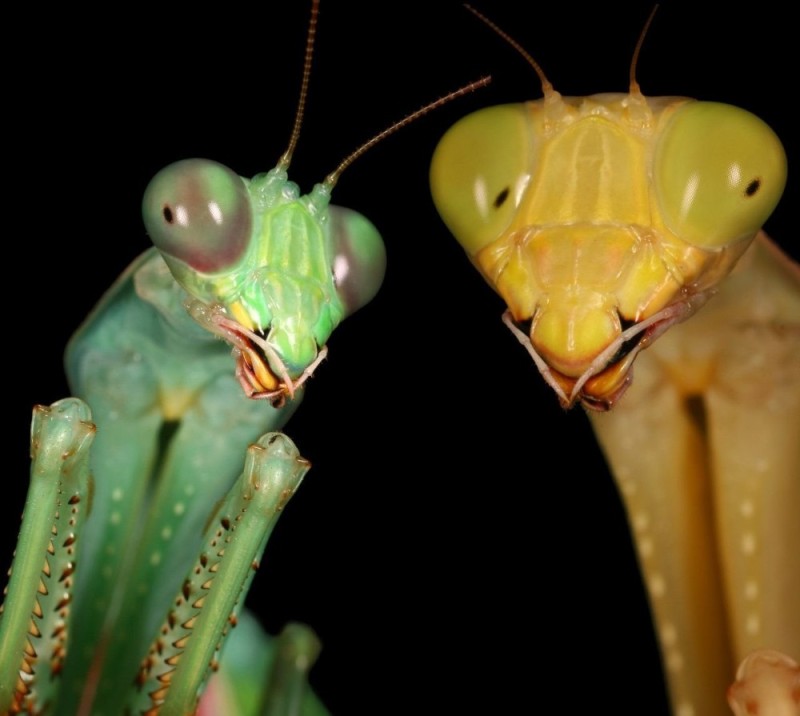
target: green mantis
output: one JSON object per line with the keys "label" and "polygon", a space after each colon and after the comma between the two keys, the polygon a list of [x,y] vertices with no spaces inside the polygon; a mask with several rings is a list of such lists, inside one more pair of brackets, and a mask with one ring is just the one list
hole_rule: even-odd
{"label": "green mantis", "polygon": [[[152,180],[144,199],[145,224],[161,252],[147,251],[124,272],[70,342],[65,363],[72,388],[93,407],[75,399],[37,410],[31,434],[32,482],[0,630],[0,709],[10,713],[181,713],[194,710],[205,680],[216,665],[223,640],[234,623],[272,527],[309,467],[286,437],[263,431],[280,427],[296,406],[295,394],[325,354],[325,341],[344,315],[370,299],[383,277],[384,249],[376,230],[361,216],[327,207],[338,170],[305,199],[286,176],[305,101],[305,84],[291,142],[275,170],[248,183],[217,163],[195,160],[172,165]],[[230,375],[226,348],[204,329],[224,336],[234,348],[237,381]],[[306,81],[318,7],[314,2],[307,49]],[[245,446],[247,453],[241,478],[231,482]]]}
{"label": "green mantis", "polygon": [[[33,482],[0,632],[0,708],[11,713],[182,713],[195,708],[204,683],[217,664],[223,640],[234,624],[270,531],[309,467],[288,439],[275,433],[298,405],[298,392],[327,354],[327,339],[344,317],[371,299],[382,280],[385,260],[381,237],[364,216],[328,205],[332,187],[345,167],[378,140],[428,110],[487,82],[481,79],[409,116],[352,153],[305,197],[287,175],[304,108],[318,3],[313,3],[300,105],[290,143],[274,170],[248,181],[210,160],[183,160],[164,169],[150,182],[143,201],[144,224],[158,250],[145,251],[118,279],[71,340],[64,359],[71,388],[92,406],[91,414],[82,402],[57,403],[37,413],[31,440]],[[269,696],[268,713],[277,713],[282,685],[302,682],[316,648],[303,634],[296,666],[276,662],[272,669],[287,674]],[[85,454],[97,423],[90,471]],[[233,479],[245,447],[247,452],[241,478]],[[231,347],[236,371],[229,372]]]}
{"label": "green mantis", "polygon": [[[274,535],[265,580],[282,583],[264,608],[273,631],[289,618],[299,618],[320,628],[326,645],[317,674],[329,703],[347,714],[370,695],[377,700],[390,691],[411,705],[414,697],[406,678],[412,656],[420,679],[442,678],[451,698],[464,701],[463,677],[504,678],[495,662],[475,658],[500,640],[495,618],[477,625],[453,619],[448,605],[467,602],[479,614],[510,613],[539,649],[597,662],[583,678],[599,689],[613,685],[622,710],[657,713],[659,668],[621,514],[597,452],[574,457],[575,446],[591,446],[592,438],[580,414],[563,415],[497,319],[502,307],[486,301],[486,292],[436,218],[427,195],[425,162],[439,136],[466,110],[462,105],[397,139],[401,146],[378,151],[339,188],[338,202],[373,207],[370,217],[389,234],[390,267],[385,296],[377,298],[376,310],[343,323],[315,388],[316,395],[294,419],[292,434],[316,466]],[[259,92],[258,112],[242,108],[253,86],[243,70],[214,75],[215,59],[200,50],[213,46],[252,67],[263,61],[264,27],[269,27],[270,54],[296,56],[306,8],[267,7],[272,16],[251,23],[222,13],[213,28],[179,24],[162,15],[156,24],[129,17],[137,42],[59,31],[43,45],[50,71],[30,84],[40,87],[35,97],[19,88],[20,134],[32,154],[17,172],[31,188],[71,167],[70,179],[48,195],[47,217],[70,217],[69,240],[49,246],[47,263],[38,244],[29,243],[38,287],[26,298],[46,331],[46,344],[24,352],[25,372],[37,385],[13,413],[26,415],[32,401],[49,402],[65,394],[56,354],[110,280],[146,245],[138,217],[139,196],[148,179],[164,164],[184,156],[213,156],[247,177],[262,169],[273,148],[272,136],[285,136],[297,82],[276,74]],[[677,10],[664,13],[650,37],[639,73],[647,94],[681,94],[728,101],[753,109],[791,143],[794,128],[781,96],[786,90],[780,62],[792,46],[780,14],[761,4],[744,19],[728,16],[707,22]],[[353,116],[372,118],[377,129],[390,119],[356,81],[364,56],[403,56],[404,70],[385,82],[403,88],[409,74],[422,78],[411,101],[485,69],[487,35],[453,5],[444,18],[375,17],[378,39],[353,32],[347,7],[325,16],[338,65],[315,69],[313,101],[318,108],[344,105]],[[537,26],[519,38],[553,71],[557,87],[575,94],[607,87],[624,88],[633,11],[599,8],[579,17],[556,8],[536,7]],[[292,172],[307,186],[363,137],[362,125],[354,120],[352,134],[325,131],[312,111]],[[437,445],[437,454],[423,471],[413,533],[399,541],[408,504],[397,498],[396,484],[374,476],[387,457],[409,471],[419,467],[407,456],[415,440]],[[554,526],[532,516],[515,497],[533,481],[537,492],[534,505],[562,506],[579,532],[580,548],[544,547]],[[497,50],[499,86],[472,107],[532,97],[532,80],[526,68],[515,69],[505,47]],[[81,122],[76,133],[59,124],[27,136],[24,125],[30,116],[52,112],[52,98],[63,84],[74,89]],[[569,439],[570,481],[529,477],[530,436],[544,449]],[[408,634],[446,634],[456,646],[447,656],[462,669],[462,680],[439,675],[440,651],[420,650]],[[479,354],[484,371],[503,379],[477,396],[470,387],[475,365],[451,355],[466,343]],[[165,62],[183,53],[197,64],[178,73],[189,101],[175,101],[176,86],[161,73]],[[770,232],[780,241],[793,235],[791,175],[788,198],[771,221]],[[201,92],[203,75],[234,83],[234,108]],[[612,640],[631,651],[627,684],[601,654]],[[532,686],[521,666],[505,705],[526,703]],[[500,474],[507,502],[476,488],[481,474]],[[18,452],[17,476],[25,473],[26,428],[21,424],[7,443]],[[424,33],[417,54],[408,56],[407,43],[379,30],[388,22],[401,27],[398,38]],[[338,471],[353,430],[362,437],[345,479]],[[528,594],[514,575],[534,564],[541,589]],[[6,508],[8,548],[16,536],[21,499]],[[494,587],[489,597],[473,602],[475,569]],[[21,197],[23,215],[42,214],[39,192]],[[458,515],[483,514],[485,527],[478,537]],[[111,87],[96,70],[98,57],[118,71]],[[397,356],[418,358],[420,346],[433,346],[429,362],[403,361],[395,372]],[[478,432],[488,449],[463,451],[464,437]],[[545,612],[564,628],[557,634],[542,630],[537,618]],[[596,698],[573,692],[575,711],[588,711]],[[387,599],[400,591],[408,608],[386,611]],[[384,548],[379,562],[364,556],[364,541]],[[386,163],[392,165],[381,188],[370,177]],[[416,430],[401,437],[386,427],[397,421]],[[434,596],[433,604],[417,599],[420,580]],[[556,671],[547,677],[571,685],[574,675]],[[346,422],[335,408],[343,401],[353,406]],[[196,119],[200,111],[216,129],[212,134]],[[368,495],[371,507],[365,510],[353,495]],[[440,37],[448,37],[448,53],[435,48]],[[518,386],[525,386],[524,416],[521,412]],[[103,257],[101,266],[89,266],[88,255]],[[116,134],[110,143],[99,138],[111,127]],[[607,51],[593,52],[599,34]],[[440,429],[445,415],[454,437]],[[381,659],[364,659],[379,648]]]}

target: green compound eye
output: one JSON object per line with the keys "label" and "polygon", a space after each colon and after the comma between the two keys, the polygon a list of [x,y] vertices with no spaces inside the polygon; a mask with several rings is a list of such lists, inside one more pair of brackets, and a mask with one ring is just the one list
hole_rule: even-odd
{"label": "green compound eye", "polygon": [[145,192],[143,203],[143,217],[146,229],[156,247],[164,254],[182,261],[195,270],[206,273],[219,272],[237,263],[245,253],[251,232],[252,221],[250,203],[246,186],[242,178],[223,165],[206,159],[191,159],[177,162],[164,168],[152,179]]}
{"label": "green compound eye", "polygon": [[786,182],[786,157],[779,139],[763,121],[749,112],[733,106],[711,102],[692,102],[681,106],[670,119],[655,152],[654,177],[656,192],[666,223],[673,232],[695,246],[707,248],[718,248],[754,236],[777,204]]}
{"label": "green compound eye", "polygon": [[491,107],[469,115],[453,126],[444,136],[435,150],[430,171],[431,190],[436,207],[445,223],[464,249],[472,256],[499,237],[515,216],[531,176],[533,141],[524,104]]}

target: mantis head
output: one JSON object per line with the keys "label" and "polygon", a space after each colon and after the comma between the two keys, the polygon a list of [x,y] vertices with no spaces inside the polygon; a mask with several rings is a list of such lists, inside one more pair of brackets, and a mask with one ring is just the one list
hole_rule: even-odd
{"label": "mantis head", "polygon": [[431,169],[431,192],[441,217],[477,267],[509,307],[504,320],[529,351],[541,372],[566,408],[578,401],[593,409],[608,410],[629,386],[634,357],[672,325],[694,314],[733,267],[778,202],[786,180],[786,158],[780,142],[768,125],[747,111],[728,105],[673,97],[645,98],[632,76],[629,94],[603,94],[586,97],[561,97],[531,59],[542,80],[543,100],[488,108],[465,117],[447,132],[434,153]]}
{"label": "mantis head", "polygon": [[328,205],[330,189],[322,183],[304,197],[281,166],[247,181],[221,164],[202,158],[176,162],[157,174],[146,189],[142,212],[147,231],[176,279],[191,297],[188,306],[195,320],[233,345],[239,379],[248,396],[281,402],[303,384],[326,354],[325,342],[341,320],[370,301],[380,288],[385,270],[385,250],[380,235],[370,222],[355,212]]}

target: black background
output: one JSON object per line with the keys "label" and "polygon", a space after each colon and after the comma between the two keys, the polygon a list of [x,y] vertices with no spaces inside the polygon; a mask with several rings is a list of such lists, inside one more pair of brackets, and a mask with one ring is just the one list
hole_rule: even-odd
{"label": "black background", "polygon": [[[271,540],[249,601],[273,632],[289,619],[312,623],[326,645],[312,680],[333,713],[455,712],[470,707],[499,712],[530,711],[552,694],[564,713],[587,713],[606,703],[617,713],[667,714],[659,663],[624,518],[612,483],[581,410],[564,413],[525,353],[500,322],[503,305],[477,274],[439,220],[428,197],[427,166],[438,137],[460,116],[485,105],[539,98],[538,79],[518,55],[454,2],[347,3],[324,0],[306,120],[290,174],[307,191],[357,145],[403,115],[482,74],[492,73],[494,85],[427,117],[376,147],[345,173],[334,193],[334,202],[362,211],[382,230],[390,263],[384,289],[370,306],[341,325],[329,342],[329,360],[319,369],[287,431],[314,465]],[[69,335],[117,274],[148,244],[139,215],[140,196],[149,178],[166,163],[192,156],[215,158],[246,177],[271,168],[288,140],[299,88],[308,12],[307,2],[175,12],[121,7],[112,20],[71,4],[19,24],[26,50],[11,58],[7,102],[7,238],[27,259],[9,258],[6,271],[24,274],[25,290],[10,289],[4,303],[7,380],[14,395],[8,404],[5,450],[9,458],[2,541],[9,555],[25,490],[29,408],[67,395],[60,354]],[[666,0],[646,41],[637,73],[645,95],[689,95],[741,105],[767,120],[784,140],[791,162],[797,155],[797,123],[789,106],[795,53],[789,17],[773,2],[761,2],[738,14],[727,2],[715,5]],[[650,8],[647,3],[545,3],[485,2],[478,6],[530,50],[563,95],[626,90],[632,48]],[[767,228],[787,249],[799,192],[792,175],[787,193]]]}

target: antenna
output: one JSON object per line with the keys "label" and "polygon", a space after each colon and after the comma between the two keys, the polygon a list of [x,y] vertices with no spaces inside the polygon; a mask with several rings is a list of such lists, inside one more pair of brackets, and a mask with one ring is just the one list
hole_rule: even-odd
{"label": "antenna", "polygon": [[319,11],[319,0],[313,0],[307,36],[303,71],[300,95],[294,123],[288,147],[280,158],[277,167],[284,170],[288,169],[292,156],[297,144],[303,119],[308,91],[318,15]]}
{"label": "antenna", "polygon": [[469,4],[463,6],[492,30],[516,50],[532,67],[540,79],[543,94],[546,100],[554,94],[553,86],[547,78],[540,66],[534,59],[520,44],[493,22]]}
{"label": "antenna", "polygon": [[[343,160],[332,173],[327,176],[322,185],[328,189],[332,189],[345,169],[377,143],[424,115],[455,99],[486,85],[491,81],[491,77],[486,76],[426,105],[387,128],[360,146]],[[300,95],[294,123],[288,147],[280,157],[276,169],[287,170],[298,141],[306,104],[319,11],[319,0],[312,0],[311,12],[308,29]],[[531,59],[544,82],[548,81]]]}
{"label": "antenna", "polygon": [[660,5],[655,4],[641,32],[636,44],[631,62],[630,73],[630,94],[642,96],[640,86],[635,76],[636,70],[641,49],[646,35],[651,25],[655,15]]}
{"label": "antenna", "polygon": [[323,183],[329,190],[335,185],[343,171],[373,146],[392,134],[430,112],[435,110],[451,101],[487,85],[491,82],[491,76],[485,76],[454,91],[428,104],[388,127],[360,146],[343,160],[332,173],[327,176]]}

